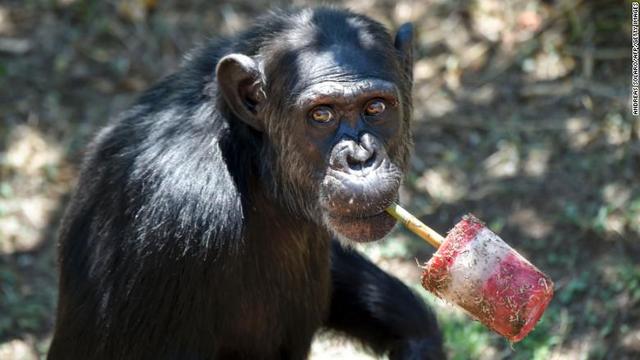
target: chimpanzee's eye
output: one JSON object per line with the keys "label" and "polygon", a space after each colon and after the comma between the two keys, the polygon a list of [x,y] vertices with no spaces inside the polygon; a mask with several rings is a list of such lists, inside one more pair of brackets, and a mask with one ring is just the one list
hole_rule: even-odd
{"label": "chimpanzee's eye", "polygon": [[310,115],[311,119],[316,122],[321,123],[328,123],[333,120],[334,116],[331,108],[327,106],[318,106],[311,110]]}
{"label": "chimpanzee's eye", "polygon": [[369,116],[373,116],[378,115],[386,110],[386,106],[385,102],[381,99],[373,99],[367,103],[364,109],[364,111],[365,115]]}

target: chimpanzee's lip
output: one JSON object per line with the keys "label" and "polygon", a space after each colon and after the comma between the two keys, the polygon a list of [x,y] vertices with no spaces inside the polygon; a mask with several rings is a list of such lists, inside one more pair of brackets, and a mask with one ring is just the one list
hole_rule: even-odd
{"label": "chimpanzee's lip", "polygon": [[378,170],[365,177],[355,176],[335,171],[328,171],[322,180],[320,201],[321,205],[330,216],[356,218],[366,218],[378,215],[382,212],[398,198],[398,192],[402,178],[402,172],[389,161],[382,161],[382,164]]}
{"label": "chimpanzee's lip", "polygon": [[397,190],[391,198],[380,200],[374,203],[370,203],[365,206],[361,205],[358,207],[350,207],[348,203],[343,206],[336,206],[336,204],[332,204],[332,207],[326,207],[325,210],[328,216],[332,218],[348,219],[353,220],[365,220],[377,217],[381,215],[388,215],[385,210],[398,200]]}
{"label": "chimpanzee's lip", "polygon": [[378,240],[385,236],[395,225],[396,221],[393,217],[384,211],[364,217],[328,216],[330,226],[337,232],[346,238],[358,242],[368,242]]}
{"label": "chimpanzee's lip", "polygon": [[389,207],[394,201],[389,202],[379,203],[375,205],[370,205],[350,206],[350,204],[345,204],[342,206],[336,204],[330,207],[325,207],[326,213],[329,217],[356,220],[365,220],[376,217],[386,212],[385,209]]}
{"label": "chimpanzee's lip", "polygon": [[382,211],[380,212],[369,214],[360,214],[352,216],[346,215],[330,215],[328,216],[332,219],[336,219],[344,221],[368,221],[377,219],[381,217],[382,216],[391,216],[385,212],[387,211]]}

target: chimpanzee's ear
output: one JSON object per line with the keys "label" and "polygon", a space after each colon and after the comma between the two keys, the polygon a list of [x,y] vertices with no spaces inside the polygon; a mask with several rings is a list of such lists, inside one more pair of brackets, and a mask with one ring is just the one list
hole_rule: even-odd
{"label": "chimpanzee's ear", "polygon": [[401,58],[401,62],[403,69],[407,75],[409,79],[413,79],[413,66],[414,36],[413,25],[410,23],[404,23],[398,30],[395,39],[395,48],[399,51]]}
{"label": "chimpanzee's ear", "polygon": [[219,88],[225,101],[237,117],[255,129],[259,131],[263,130],[262,124],[258,116],[258,111],[261,104],[264,100],[264,96],[262,92],[262,80],[261,71],[257,62],[252,58],[242,54],[229,54],[220,59],[216,67],[216,77]]}

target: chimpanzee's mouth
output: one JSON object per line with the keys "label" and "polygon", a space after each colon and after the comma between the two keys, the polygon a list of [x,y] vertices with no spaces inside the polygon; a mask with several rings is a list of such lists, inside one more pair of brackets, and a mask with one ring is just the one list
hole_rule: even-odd
{"label": "chimpanzee's mouth", "polygon": [[380,166],[366,176],[362,177],[336,171],[328,171],[322,181],[320,203],[324,213],[324,223],[340,237],[359,242],[364,242],[378,240],[385,236],[393,227],[396,223],[395,219],[386,213],[385,209],[398,199],[398,191],[402,177],[402,173],[399,168],[389,161],[382,161]]}

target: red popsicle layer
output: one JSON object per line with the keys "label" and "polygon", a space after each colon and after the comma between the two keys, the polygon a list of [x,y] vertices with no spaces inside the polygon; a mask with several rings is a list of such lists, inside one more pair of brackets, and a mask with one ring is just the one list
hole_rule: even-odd
{"label": "red popsicle layer", "polygon": [[550,278],[545,275],[492,232],[480,221],[471,215],[466,215],[448,234],[444,242],[426,265],[422,278],[423,287],[445,300],[456,304],[490,328],[513,342],[520,341],[533,329],[545,310],[553,295],[553,284]]}

